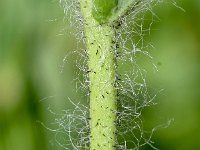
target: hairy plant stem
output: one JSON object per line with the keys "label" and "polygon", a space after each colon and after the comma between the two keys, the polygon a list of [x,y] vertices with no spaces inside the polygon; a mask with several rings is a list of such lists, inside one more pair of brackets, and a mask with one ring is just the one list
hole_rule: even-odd
{"label": "hairy plant stem", "polygon": [[93,150],[115,150],[116,138],[116,123],[115,125],[117,108],[116,105],[116,100],[117,94],[115,86],[116,75],[115,48],[115,44],[114,39],[115,36],[113,27],[108,24],[100,24],[93,18],[92,13],[92,0],[81,0],[81,6],[82,14],[84,18],[84,27],[86,39],[86,43],[88,56],[88,66],[89,70],[88,70],[90,82],[90,119],[91,117],[90,124],[90,149]]}

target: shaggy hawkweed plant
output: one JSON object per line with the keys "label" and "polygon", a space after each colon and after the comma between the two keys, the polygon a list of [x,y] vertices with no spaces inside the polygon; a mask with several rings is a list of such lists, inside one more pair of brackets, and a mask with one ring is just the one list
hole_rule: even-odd
{"label": "shaggy hawkweed plant", "polygon": [[77,65],[82,72],[85,78],[81,83],[83,89],[87,91],[89,98],[89,102],[88,106],[80,104],[76,104],[69,99],[72,104],[76,107],[72,112],[66,111],[57,121],[59,128],[55,131],[57,135],[61,133],[65,135],[63,139],[56,139],[59,145],[66,149],[89,149],[91,150],[140,149],[146,145],[156,149],[153,145],[151,138],[155,128],[150,132],[146,132],[143,128],[142,110],[146,107],[153,105],[153,101],[156,95],[151,95],[148,90],[145,78],[146,72],[140,65],[141,59],[145,59],[152,60],[147,50],[152,46],[149,44],[145,44],[144,35],[150,32],[150,27],[145,28],[144,24],[146,11],[151,12],[152,18],[150,22],[146,21],[151,25],[153,23],[155,14],[150,9],[160,1],[156,0],[60,0],[66,15],[70,20],[72,25],[77,27],[78,31],[76,35],[77,39],[85,44],[84,50],[79,49],[74,52],[80,56],[80,60]]}

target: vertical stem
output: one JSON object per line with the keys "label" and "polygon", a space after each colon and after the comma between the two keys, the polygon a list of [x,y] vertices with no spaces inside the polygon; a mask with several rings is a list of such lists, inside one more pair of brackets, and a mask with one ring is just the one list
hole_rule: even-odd
{"label": "vertical stem", "polygon": [[85,31],[86,41],[88,53],[89,60],[88,61],[90,85],[90,118],[91,116],[90,125],[90,150],[115,150],[115,145],[116,139],[115,135],[116,129],[115,123],[116,117],[116,98],[115,79],[116,81],[115,74],[116,74],[115,70],[116,66],[115,67],[114,46],[114,31],[113,27],[112,27],[107,24],[100,24],[93,18],[92,13],[92,0],[81,0],[81,6],[82,14],[84,18]]}

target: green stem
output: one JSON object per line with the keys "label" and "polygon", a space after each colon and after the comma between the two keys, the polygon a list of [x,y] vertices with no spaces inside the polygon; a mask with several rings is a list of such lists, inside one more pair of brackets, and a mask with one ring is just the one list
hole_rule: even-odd
{"label": "green stem", "polygon": [[115,67],[116,69],[115,60],[115,56],[114,52],[115,48],[114,41],[114,31],[113,27],[106,24],[100,24],[93,18],[92,13],[92,0],[81,0],[81,6],[82,14],[84,18],[84,27],[85,31],[86,41],[88,56],[88,62],[90,85],[90,118],[91,116],[90,125],[90,150],[115,150],[116,138],[115,134],[116,132],[116,127],[115,123],[116,119],[116,113],[117,109],[116,104],[116,91],[115,84],[116,76]]}

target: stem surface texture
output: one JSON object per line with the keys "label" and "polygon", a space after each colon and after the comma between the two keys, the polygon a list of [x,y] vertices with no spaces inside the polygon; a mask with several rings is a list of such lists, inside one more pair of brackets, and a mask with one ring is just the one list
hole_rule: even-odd
{"label": "stem surface texture", "polygon": [[90,84],[90,133],[90,150],[115,150],[116,138],[116,113],[117,109],[116,104],[116,90],[115,86],[116,76],[115,47],[115,43],[114,38],[115,40],[114,28],[108,24],[101,24],[96,21],[92,15],[92,4],[93,6],[92,0],[81,0],[81,6],[82,14],[84,18],[84,28],[85,32],[87,49],[88,57],[88,68]]}

